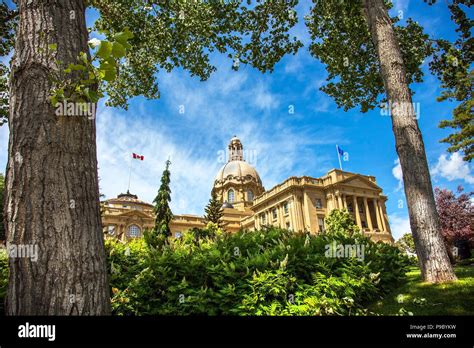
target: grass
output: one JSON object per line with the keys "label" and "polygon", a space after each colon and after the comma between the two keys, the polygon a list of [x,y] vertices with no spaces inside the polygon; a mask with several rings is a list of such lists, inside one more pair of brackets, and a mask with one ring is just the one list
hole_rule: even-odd
{"label": "grass", "polygon": [[[401,308],[415,315],[474,315],[474,265],[468,266],[455,266],[455,272],[459,281],[443,284],[431,284],[421,281],[421,275],[418,267],[412,267],[407,274],[408,282],[403,285],[389,294],[383,299],[369,306],[369,310],[375,313],[383,315],[394,315],[398,314]],[[400,299],[403,303],[398,303]]]}

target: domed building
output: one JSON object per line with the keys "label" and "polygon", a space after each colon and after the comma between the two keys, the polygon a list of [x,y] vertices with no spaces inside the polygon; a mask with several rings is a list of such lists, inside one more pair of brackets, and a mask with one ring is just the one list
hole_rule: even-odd
{"label": "domed building", "polygon": [[235,208],[243,210],[252,205],[254,198],[265,191],[260,177],[255,168],[248,163],[243,158],[243,145],[237,137],[233,137],[228,147],[229,151],[228,163],[224,164],[215,177],[214,184],[212,191],[216,192],[218,199],[231,205]]}
{"label": "domed building", "polygon": [[[291,177],[269,190],[265,190],[257,170],[244,159],[244,149],[240,139],[234,136],[228,146],[229,153],[227,161],[220,169],[215,177],[211,193],[215,192],[218,198],[223,204],[223,224],[226,232],[234,232],[243,229],[253,230],[272,225],[296,231],[306,231],[312,233],[322,233],[325,229],[324,218],[334,209],[346,209],[363,232],[376,241],[393,242],[385,205],[387,198],[376,182],[375,177],[333,169],[323,176],[318,178],[307,176]],[[102,220],[105,233],[125,241],[142,236],[144,229],[154,227],[153,205],[139,200],[137,196],[128,192],[115,198],[102,202]],[[177,238],[186,230],[196,227],[201,228],[205,226],[204,217],[195,215],[184,214],[175,216],[170,225],[172,235]]]}

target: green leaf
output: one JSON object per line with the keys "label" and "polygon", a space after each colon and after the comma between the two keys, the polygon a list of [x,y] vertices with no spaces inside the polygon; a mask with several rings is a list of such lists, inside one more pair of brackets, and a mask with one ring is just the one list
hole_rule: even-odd
{"label": "green leaf", "polygon": [[109,58],[112,52],[112,48],[113,46],[111,42],[106,41],[102,41],[99,47],[97,54],[97,56],[103,59],[105,59]]}
{"label": "green leaf", "polygon": [[48,47],[48,49],[52,51],[56,51],[57,49],[57,44],[49,44]]}
{"label": "green leaf", "polygon": [[116,58],[120,58],[124,57],[126,53],[126,49],[125,48],[122,44],[118,42],[114,42],[113,44],[112,51],[112,55]]}
{"label": "green leaf", "polygon": [[122,44],[123,45],[127,44],[127,41],[135,36],[133,34],[128,28],[125,28],[125,30],[114,35],[114,40]]}

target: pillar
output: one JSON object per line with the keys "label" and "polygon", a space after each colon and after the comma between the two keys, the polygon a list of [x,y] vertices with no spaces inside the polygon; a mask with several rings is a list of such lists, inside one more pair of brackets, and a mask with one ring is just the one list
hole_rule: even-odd
{"label": "pillar", "polygon": [[343,208],[342,198],[341,194],[339,194],[337,195],[338,201],[338,209],[342,210]]}
{"label": "pillar", "polygon": [[381,223],[380,213],[378,207],[378,201],[377,199],[373,199],[373,203],[376,217],[378,229],[381,230],[383,230],[382,221]]}
{"label": "pillar", "polygon": [[379,210],[381,218],[383,228],[383,232],[384,231],[388,232],[385,220],[385,218],[382,206],[382,202],[379,200],[378,202]]}
{"label": "pillar", "polygon": [[357,198],[354,194],[353,199],[353,206],[355,214],[356,222],[360,229],[362,229],[361,218],[360,219],[358,204]]}
{"label": "pillar", "polygon": [[368,228],[369,228],[371,232],[373,231],[373,227],[370,214],[367,198],[368,197],[363,197],[364,205],[364,209],[365,211]]}

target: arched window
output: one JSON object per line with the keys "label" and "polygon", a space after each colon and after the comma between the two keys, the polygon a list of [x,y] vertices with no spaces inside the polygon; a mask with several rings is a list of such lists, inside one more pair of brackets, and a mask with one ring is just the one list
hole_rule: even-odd
{"label": "arched window", "polygon": [[228,199],[227,198],[228,203],[233,203],[235,199],[235,194],[233,189],[229,189],[227,193]]}
{"label": "arched window", "polygon": [[247,198],[249,202],[253,201],[254,197],[253,191],[249,189],[247,192]]}
{"label": "arched window", "polygon": [[135,237],[135,238],[140,236],[140,228],[136,225],[130,225],[128,228],[128,235],[131,237]]}

